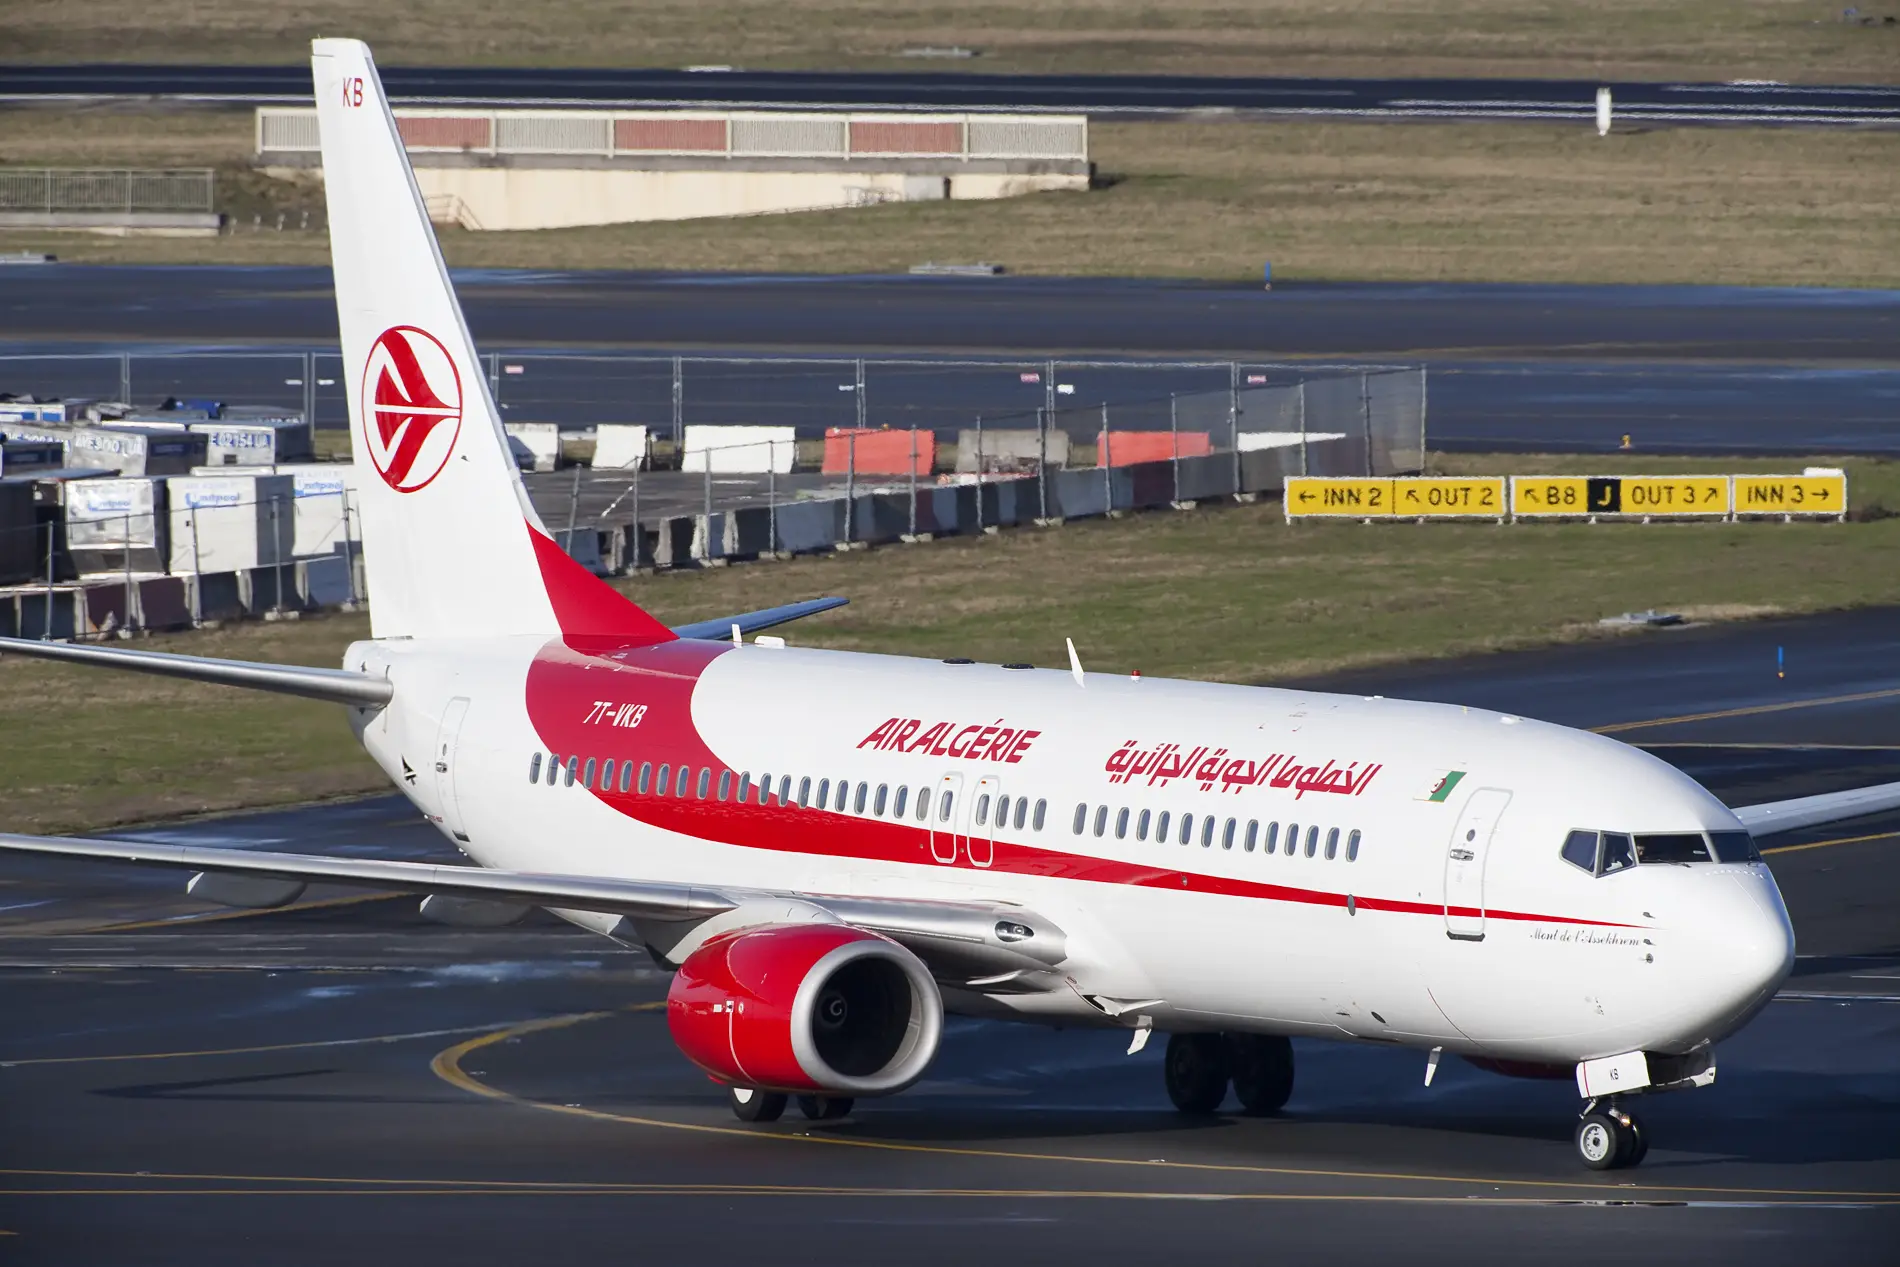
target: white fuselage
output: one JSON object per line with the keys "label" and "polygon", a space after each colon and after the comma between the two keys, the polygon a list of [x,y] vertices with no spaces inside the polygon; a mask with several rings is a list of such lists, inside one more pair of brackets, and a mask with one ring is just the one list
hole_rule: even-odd
{"label": "white fuselage", "polygon": [[1056,672],[789,648],[690,642],[592,655],[533,638],[365,642],[345,662],[396,682],[395,704],[357,717],[367,749],[419,807],[480,864],[518,870],[830,895],[1003,901],[1032,907],[1067,933],[1063,987],[1013,995],[946,989],[951,1009],[1068,1023],[1108,1022],[1103,1006],[1140,1003],[1159,1029],[1254,1031],[1399,1043],[1554,1066],[1634,1050],[1683,1053],[1729,1034],[1764,1004],[1792,965],[1793,937],[1776,885],[1761,863],[1644,865],[1597,877],[1558,856],[1568,831],[1685,832],[1740,829],[1729,810],[1693,781],[1646,753],[1589,733],[1462,707],[1296,691]]}

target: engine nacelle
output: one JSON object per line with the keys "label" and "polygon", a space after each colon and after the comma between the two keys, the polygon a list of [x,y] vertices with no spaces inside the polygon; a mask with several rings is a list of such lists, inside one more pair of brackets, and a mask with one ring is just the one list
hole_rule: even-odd
{"label": "engine nacelle", "polygon": [[914,954],[884,937],[842,924],[780,924],[734,931],[711,939],[684,960],[668,993],[668,1023],[675,1042],[689,1059],[722,1083],[774,1091],[856,1097],[894,1094],[917,1080],[934,1057],[942,1032],[943,1004],[934,980]]}

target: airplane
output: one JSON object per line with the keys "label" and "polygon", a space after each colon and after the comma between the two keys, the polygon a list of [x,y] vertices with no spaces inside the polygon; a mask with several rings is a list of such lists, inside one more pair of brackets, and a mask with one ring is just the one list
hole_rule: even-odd
{"label": "airplane", "polygon": [[1084,672],[1071,643],[1066,670],[803,649],[759,632],[845,601],[822,599],[669,628],[567,556],[528,500],[368,47],[354,40],[316,39],[312,60],[372,627],[335,668],[282,666],[95,645],[0,640],[0,651],[334,701],[388,778],[470,862],[454,866],[100,839],[0,836],[1,849],[189,870],[191,893],[234,906],[279,907],[319,882],[423,895],[423,912],[448,923],[503,922],[534,906],[644,952],[673,973],[666,1004],[670,1034],[746,1122],[774,1121],[794,1098],[808,1118],[830,1119],[917,1082],[937,1053],[946,1014],[1127,1031],[1130,1054],[1165,1032],[1164,1087],[1183,1114],[1214,1114],[1232,1089],[1244,1114],[1274,1114],[1293,1093],[1293,1036],[1400,1046],[1424,1052],[1428,1086],[1444,1052],[1499,1073],[1576,1079],[1576,1156],[1597,1171],[1639,1164],[1649,1140],[1629,1106],[1643,1095],[1710,1084],[1717,1045],[1760,1012],[1792,969],[1795,937],[1754,837],[1900,807],[1900,783],[1733,810],[1667,763],[1606,737],[1485,710],[1388,699]]}

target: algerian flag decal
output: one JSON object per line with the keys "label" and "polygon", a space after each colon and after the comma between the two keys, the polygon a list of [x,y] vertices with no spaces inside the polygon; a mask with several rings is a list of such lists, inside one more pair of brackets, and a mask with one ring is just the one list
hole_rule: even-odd
{"label": "algerian flag decal", "polygon": [[1434,778],[1427,791],[1420,795],[1417,799],[1435,803],[1444,803],[1467,773],[1463,771],[1453,770],[1444,772]]}

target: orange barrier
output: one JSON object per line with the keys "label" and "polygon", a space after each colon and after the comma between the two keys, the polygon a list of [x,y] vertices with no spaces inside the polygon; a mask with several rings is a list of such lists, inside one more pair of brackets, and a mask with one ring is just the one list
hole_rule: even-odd
{"label": "orange barrier", "polygon": [[934,433],[928,430],[910,430],[830,428],[826,430],[822,470],[825,474],[844,474],[854,469],[858,475],[909,475],[928,476],[933,470],[936,444]]}
{"label": "orange barrier", "polygon": [[1206,456],[1212,452],[1210,434],[1203,431],[1153,431],[1107,430],[1098,433],[1098,465],[1119,466],[1181,458]]}

